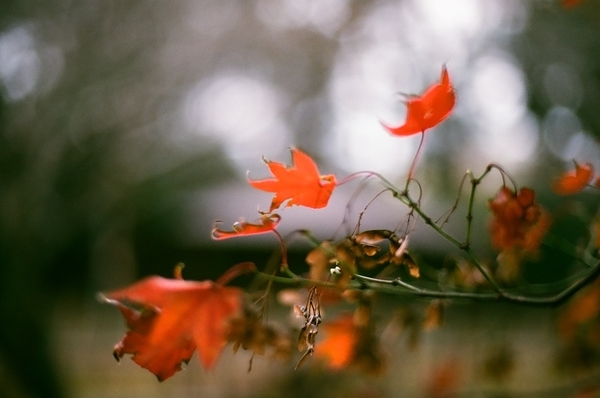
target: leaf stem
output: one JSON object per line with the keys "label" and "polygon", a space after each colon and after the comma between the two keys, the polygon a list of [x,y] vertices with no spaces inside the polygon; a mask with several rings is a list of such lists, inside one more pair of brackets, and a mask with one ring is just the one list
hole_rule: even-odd
{"label": "leaf stem", "polygon": [[286,270],[289,268],[288,266],[287,251],[287,247],[283,238],[280,233],[276,230],[275,229],[271,231],[275,234],[280,245],[281,251],[281,268]]}
{"label": "leaf stem", "polygon": [[410,167],[405,186],[405,191],[409,190],[408,189],[409,184],[412,179],[412,176],[414,172],[414,170],[416,166],[417,160],[423,146],[425,134],[425,133],[424,129],[421,133],[421,137],[420,142]]}

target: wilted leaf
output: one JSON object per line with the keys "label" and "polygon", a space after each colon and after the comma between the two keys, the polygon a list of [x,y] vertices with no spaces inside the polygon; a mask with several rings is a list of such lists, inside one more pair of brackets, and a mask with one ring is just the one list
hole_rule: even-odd
{"label": "wilted leaf", "polygon": [[296,369],[304,363],[309,356],[313,355],[316,337],[319,331],[319,325],[321,324],[320,299],[320,295],[318,287],[314,286],[309,290],[306,305],[300,306],[295,306],[295,310],[299,312],[305,321],[298,336],[297,347],[300,352],[304,351],[303,355],[297,364]]}
{"label": "wilted leaf", "polygon": [[403,257],[403,262],[407,267],[409,271],[409,274],[414,278],[419,278],[420,276],[420,270],[418,266],[410,254],[406,253],[405,253]]}
{"label": "wilted leaf", "polygon": [[264,354],[269,347],[276,358],[286,359],[290,358],[292,345],[289,335],[279,330],[275,327],[264,323],[260,315],[256,311],[246,308],[243,316],[232,319],[228,340],[233,342],[233,349],[234,353],[238,351],[240,347],[245,350],[251,351],[255,354],[260,355]]}
{"label": "wilted leaf", "polygon": [[321,281],[327,279],[329,275],[329,270],[331,266],[331,261],[334,256],[334,247],[333,242],[325,240],[321,244],[310,251],[307,255],[305,259],[310,268],[309,273],[309,279],[316,281]]}
{"label": "wilted leaf", "polygon": [[[346,238],[336,244],[330,241],[324,241],[318,246],[309,252],[306,258],[306,263],[310,266],[309,279],[316,281],[323,281],[327,280],[336,283],[338,290],[343,291],[348,285],[356,270],[356,257],[352,250],[352,242]],[[335,267],[339,267],[339,271],[334,275],[330,274],[330,270]],[[323,292],[333,293],[331,288],[322,288]],[[340,293],[337,292],[336,297]]]}
{"label": "wilted leaf", "polygon": [[535,192],[528,188],[522,188],[517,194],[504,185],[489,203],[493,216],[490,225],[491,236],[493,245],[500,250],[508,250],[516,247],[531,253],[537,251],[543,237],[550,225],[550,216],[535,201]]}
{"label": "wilted leaf", "polygon": [[519,273],[521,264],[523,260],[537,255],[541,240],[548,230],[551,222],[549,214],[535,201],[535,192],[528,188],[522,188],[517,194],[504,185],[489,203],[489,207],[493,214],[489,227],[493,246],[500,252],[497,259],[499,266],[497,275],[504,280],[511,280]]}
{"label": "wilted leaf", "polygon": [[[213,367],[222,349],[227,343],[229,328],[228,321],[240,311],[242,300],[242,293],[240,289],[232,287],[225,287],[210,281],[195,282],[154,276],[149,277],[122,289],[110,292],[104,295],[106,301],[117,306],[126,320],[129,330],[122,340],[114,348],[114,355],[118,360],[126,354],[132,354],[132,359],[139,365],[147,369],[157,376],[160,381],[165,380],[181,369],[181,363],[187,363],[197,347],[201,363],[207,370]],[[140,312],[129,307],[128,302],[141,308]]]}
{"label": "wilted leaf", "polygon": [[310,350],[311,352],[314,348],[315,340],[318,333],[318,327],[315,323],[310,323],[304,325],[301,329],[297,341],[297,345],[298,351],[303,352]]}
{"label": "wilted leaf", "polygon": [[385,240],[389,240],[389,238],[394,234],[388,230],[370,230],[357,234],[353,239],[359,249],[358,255],[365,255],[370,257],[375,255],[382,249],[376,245]]}
{"label": "wilted leaf", "polygon": [[407,116],[404,124],[398,127],[391,127],[381,123],[391,134],[401,136],[407,136],[422,132],[437,125],[449,116],[455,104],[455,93],[445,66],[443,65],[441,75],[440,82],[430,86],[421,96],[409,99],[407,103]]}
{"label": "wilted leaf", "polygon": [[244,220],[243,219],[233,225],[233,230],[227,231],[221,229],[216,226],[216,222],[212,232],[212,237],[216,240],[221,240],[241,236],[254,235],[266,233],[273,231],[277,226],[281,219],[281,217],[277,214],[263,214],[259,222],[255,223],[249,223]]}
{"label": "wilted leaf", "polygon": [[392,236],[392,232],[388,230],[370,230],[357,234],[354,238],[355,242],[360,244],[367,245],[374,245],[379,243],[385,240],[387,240]]}
{"label": "wilted leaf", "polygon": [[397,263],[401,263],[403,259],[404,255],[408,253],[407,250],[409,239],[408,235],[405,236],[405,237],[396,243],[392,244],[393,243],[391,240],[390,245],[390,251],[393,251],[393,255],[397,262]]}
{"label": "wilted leaf", "polygon": [[296,205],[318,209],[326,206],[333,191],[336,185],[336,180],[334,175],[320,175],[314,162],[308,155],[295,148],[291,149],[293,166],[287,167],[281,163],[269,161],[265,161],[274,177],[261,180],[248,180],[249,184],[258,189],[269,192],[276,193],[271,202],[270,212],[280,207],[283,203],[287,201],[285,207]]}
{"label": "wilted leaf", "polygon": [[584,189],[590,182],[593,176],[593,166],[589,163],[581,165],[575,162],[575,170],[565,173],[555,181],[552,186],[555,192],[561,195],[569,195],[577,193]]}
{"label": "wilted leaf", "polygon": [[361,247],[361,251],[367,256],[373,256],[377,254],[380,250],[380,247],[372,245],[364,244],[362,244]]}

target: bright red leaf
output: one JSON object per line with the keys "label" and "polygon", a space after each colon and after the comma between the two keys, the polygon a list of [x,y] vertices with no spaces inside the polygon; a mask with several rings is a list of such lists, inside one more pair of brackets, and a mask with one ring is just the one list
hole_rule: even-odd
{"label": "bright red leaf", "polygon": [[291,149],[293,166],[287,167],[281,163],[265,160],[266,163],[274,177],[261,180],[249,180],[250,185],[258,189],[269,192],[275,193],[270,209],[272,211],[280,207],[283,203],[287,201],[285,207],[296,205],[318,209],[326,206],[336,184],[336,180],[334,175],[320,175],[314,162],[308,155],[295,148]]}
{"label": "bright red leaf", "polygon": [[437,125],[449,116],[455,104],[456,99],[454,89],[451,83],[446,67],[444,65],[442,69],[440,82],[432,85],[420,96],[409,99],[407,103],[407,114],[405,123],[398,127],[391,127],[383,123],[382,124],[392,135],[405,136],[416,134],[424,131]]}
{"label": "bright red leaf", "polygon": [[575,162],[575,170],[565,173],[557,179],[554,182],[552,186],[555,192],[561,195],[569,195],[577,193],[584,189],[590,182],[593,176],[593,166],[589,163],[581,165]]}
{"label": "bright red leaf", "polygon": [[[228,321],[242,310],[242,293],[239,288],[223,286],[211,281],[196,282],[152,276],[124,288],[103,295],[108,302],[117,305],[125,319],[129,330],[123,338],[114,348],[114,355],[118,360],[126,354],[132,354],[132,359],[139,365],[155,374],[160,381],[166,380],[179,370],[182,363],[187,363],[197,347],[201,364],[207,369],[212,368],[225,345],[229,331]],[[134,310],[127,304],[132,304],[141,310]]]}
{"label": "bright red leaf", "polygon": [[263,214],[259,222],[260,223],[249,223],[244,220],[241,220],[233,225],[233,230],[228,231],[222,230],[215,225],[212,231],[213,238],[217,240],[221,240],[239,236],[254,235],[270,232],[274,230],[278,224],[282,217],[277,214],[271,214],[269,215]]}

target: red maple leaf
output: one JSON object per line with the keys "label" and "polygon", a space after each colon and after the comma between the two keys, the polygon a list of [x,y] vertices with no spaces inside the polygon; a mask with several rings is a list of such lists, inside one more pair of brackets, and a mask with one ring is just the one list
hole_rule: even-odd
{"label": "red maple leaf", "polygon": [[295,148],[291,149],[293,166],[287,167],[281,163],[265,160],[266,163],[274,177],[261,180],[247,180],[253,187],[265,191],[275,193],[271,203],[270,212],[280,207],[283,203],[287,201],[285,207],[296,205],[318,209],[326,206],[336,184],[336,180],[334,175],[320,175],[314,162],[308,155]]}
{"label": "red maple leaf", "polygon": [[568,195],[577,193],[584,189],[590,182],[593,176],[593,166],[589,163],[581,165],[575,162],[575,170],[565,173],[557,179],[554,182],[552,186],[555,192],[561,195]]}
{"label": "red maple leaf", "polygon": [[383,123],[382,124],[392,135],[405,136],[416,134],[424,131],[437,125],[449,116],[455,104],[456,99],[454,89],[450,81],[449,75],[445,66],[442,69],[440,82],[432,85],[420,96],[412,98],[407,102],[407,114],[405,124],[397,127],[391,127]]}
{"label": "red maple leaf", "polygon": [[221,240],[240,236],[261,234],[274,231],[281,218],[278,214],[262,214],[262,217],[258,223],[249,223],[244,220],[243,219],[233,225],[233,230],[227,231],[221,229],[216,226],[216,223],[212,231],[212,235],[215,240]]}
{"label": "red maple leaf", "polygon": [[[223,286],[211,281],[196,282],[152,276],[124,288],[103,295],[107,302],[117,305],[125,319],[129,330],[120,342],[115,345],[113,353],[117,361],[126,354],[133,354],[132,358],[137,364],[155,374],[160,381],[166,380],[181,369],[181,363],[187,363],[197,347],[201,364],[207,369],[212,368],[225,345],[229,331],[228,321],[240,312],[242,301],[242,293],[239,288]],[[142,310],[132,309],[128,304],[132,304]]]}

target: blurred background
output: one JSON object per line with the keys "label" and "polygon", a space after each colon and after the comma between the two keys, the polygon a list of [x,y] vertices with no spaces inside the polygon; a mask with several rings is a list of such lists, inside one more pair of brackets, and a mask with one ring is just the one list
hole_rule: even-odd
{"label": "blurred background", "polygon": [[[172,0],[168,2],[70,0],[3,0],[0,13],[0,397],[275,396],[288,387],[299,396],[384,396],[433,394],[431,375],[461,368],[465,391],[480,389],[481,350],[510,345],[516,374],[498,388],[506,394],[553,386],[567,393],[570,380],[552,371],[555,310],[460,304],[448,316],[448,326],[426,337],[415,351],[397,347],[387,374],[349,389],[341,374],[333,377],[257,359],[253,373],[246,374],[248,356],[225,354],[214,372],[204,372],[193,359],[189,370],[162,384],[128,360],[117,366],[110,352],[125,331],[116,309],[97,303],[95,293],[120,287],[148,274],[170,276],[175,263],[186,262],[186,279],[212,279],[237,262],[252,261],[262,265],[277,245],[269,236],[213,243],[209,235],[215,219],[228,226],[241,217],[252,220],[269,207],[270,195],[250,189],[244,179],[268,176],[260,157],[290,163],[289,147],[296,146],[313,156],[323,174],[335,173],[340,177],[361,170],[376,171],[401,186],[420,139],[391,137],[379,123],[402,124],[406,113],[401,94],[418,94],[439,78],[442,64],[446,64],[458,95],[452,117],[428,133],[415,177],[425,186],[424,204],[435,215],[452,206],[462,174],[469,168],[479,175],[490,161],[501,165],[521,184],[536,188],[540,202],[551,209],[555,200],[548,188],[553,177],[572,166],[572,159],[600,166],[600,1],[522,0]],[[338,233],[353,186],[337,190],[327,210],[286,209],[281,232],[307,227],[324,239]],[[365,215],[365,225],[392,229],[405,214],[400,205],[382,197]],[[485,201],[498,189],[500,178],[482,186],[477,222],[480,250],[489,250]],[[443,262],[444,242],[422,235],[413,242],[414,251],[425,251]],[[530,272],[532,282],[563,275],[559,263]],[[367,199],[380,189],[375,185],[363,191]],[[292,256],[301,270],[304,251]],[[357,200],[354,215],[365,205]]]}

